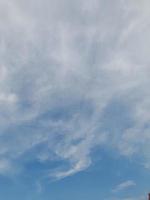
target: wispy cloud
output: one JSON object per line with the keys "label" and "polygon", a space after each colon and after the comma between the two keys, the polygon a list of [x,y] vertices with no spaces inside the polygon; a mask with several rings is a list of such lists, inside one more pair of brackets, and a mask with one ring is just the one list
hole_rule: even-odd
{"label": "wispy cloud", "polygon": [[133,180],[130,180],[123,182],[116,186],[112,191],[116,193],[117,192],[119,192],[127,189],[132,187],[136,186],[136,184]]}
{"label": "wispy cloud", "polygon": [[[85,169],[92,163],[91,152],[97,146],[109,147],[124,156],[140,155],[145,163],[150,163],[149,152],[150,139],[149,134],[150,106],[149,79],[150,69],[149,48],[148,44],[150,31],[149,22],[148,1],[144,0],[141,6],[141,1],[123,1],[115,0],[110,8],[111,1],[100,0],[72,1],[65,0],[59,1],[38,1],[32,0],[28,2],[15,0],[11,2],[0,0],[0,122],[0,163],[3,163],[0,168],[0,173],[4,172],[4,159],[6,164],[10,163],[9,169],[16,165],[23,170],[22,166],[34,158],[42,163],[58,160],[67,163],[55,169],[49,170],[48,174],[57,178],[68,176]],[[118,113],[114,110],[114,116],[109,115],[114,104],[121,105]],[[119,120],[118,124],[114,128],[115,120]],[[124,122],[125,112],[128,117]],[[121,117],[115,118],[116,115]]]}

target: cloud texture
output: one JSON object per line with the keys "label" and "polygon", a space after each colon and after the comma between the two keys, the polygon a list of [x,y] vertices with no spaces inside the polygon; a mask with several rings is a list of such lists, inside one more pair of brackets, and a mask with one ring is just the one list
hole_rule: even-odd
{"label": "cloud texture", "polygon": [[116,186],[112,191],[115,192],[119,192],[130,188],[136,186],[136,184],[133,180],[130,180],[123,182]]}
{"label": "cloud texture", "polygon": [[22,170],[32,160],[37,160],[41,163],[50,163],[56,161],[62,164],[47,171],[48,175],[59,179],[85,169],[92,163],[91,152],[97,147],[109,148],[121,155],[140,157],[141,161],[146,167],[150,167],[150,124],[150,92],[149,88],[150,82],[150,73],[149,40],[150,30],[149,1],[114,0],[112,5],[111,0],[65,0],[59,1],[43,0],[15,0],[11,2],[6,0],[0,0],[0,174]]}

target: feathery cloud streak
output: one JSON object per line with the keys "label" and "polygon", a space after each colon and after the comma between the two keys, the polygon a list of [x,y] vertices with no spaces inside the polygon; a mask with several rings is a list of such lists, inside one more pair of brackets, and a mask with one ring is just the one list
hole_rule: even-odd
{"label": "feathery cloud streak", "polygon": [[[150,72],[149,46],[148,46],[150,30],[149,25],[149,1],[119,1],[101,0],[71,1],[67,0],[59,1],[34,1],[15,0],[11,2],[0,0],[0,95],[0,173],[15,171],[20,171],[23,165],[33,159],[43,162],[66,161],[67,165],[63,165],[49,172],[49,174],[59,179],[85,169],[91,164],[91,151],[98,146],[109,147],[126,156],[140,155],[145,166],[149,166],[150,162],[149,154],[150,150],[149,122],[150,94],[148,86],[150,82],[149,78]],[[113,111],[114,117],[110,113],[115,104],[121,108]],[[3,165],[7,165],[4,171]],[[124,122],[124,118],[129,119]]]}

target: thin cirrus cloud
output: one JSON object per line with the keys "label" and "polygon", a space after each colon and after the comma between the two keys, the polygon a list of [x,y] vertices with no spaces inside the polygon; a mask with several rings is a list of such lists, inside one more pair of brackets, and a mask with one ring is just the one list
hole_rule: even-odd
{"label": "thin cirrus cloud", "polygon": [[112,191],[116,193],[117,192],[121,192],[122,191],[130,188],[136,186],[136,184],[133,180],[130,180],[123,182],[116,186]]}
{"label": "thin cirrus cloud", "polygon": [[[149,122],[150,94],[148,86],[150,84],[149,49],[148,45],[150,32],[149,23],[149,1],[121,1],[115,0],[110,7],[110,0],[70,1],[66,0],[60,1],[20,1],[16,0],[12,2],[0,0],[0,99],[0,173],[17,172],[23,170],[24,165],[34,159],[42,163],[61,161],[60,166],[48,171],[48,175],[59,179],[68,176],[85,169],[92,163],[91,152],[96,147],[112,148],[122,156],[132,156],[137,155],[142,158],[143,165],[148,166],[150,162],[149,156],[150,150]],[[109,114],[115,104],[121,108],[117,111],[113,110],[113,117]],[[115,119],[118,126],[118,130],[114,127]],[[126,123],[123,119],[128,119]],[[7,168],[2,167],[7,164]]]}

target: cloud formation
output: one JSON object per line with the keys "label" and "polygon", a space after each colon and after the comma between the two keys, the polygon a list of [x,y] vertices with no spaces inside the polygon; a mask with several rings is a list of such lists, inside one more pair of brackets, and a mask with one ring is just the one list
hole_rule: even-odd
{"label": "cloud formation", "polygon": [[130,180],[123,182],[116,186],[113,190],[113,192],[119,192],[123,190],[128,189],[128,188],[136,186],[136,184],[133,180]]}
{"label": "cloud formation", "polygon": [[59,179],[85,169],[92,163],[91,152],[96,147],[112,148],[121,155],[128,156],[138,155],[146,167],[150,165],[150,143],[149,124],[150,116],[149,112],[150,104],[149,80],[150,70],[149,48],[148,44],[150,31],[149,25],[149,1],[123,1],[116,0],[110,5],[110,0],[81,0],[74,1],[70,0],[54,1],[29,0],[31,2],[15,0],[11,2],[0,0],[0,173],[4,173],[4,164],[9,171],[18,171],[29,162],[34,159],[42,163],[61,161],[67,163],[48,171],[49,176],[54,176]]}

